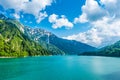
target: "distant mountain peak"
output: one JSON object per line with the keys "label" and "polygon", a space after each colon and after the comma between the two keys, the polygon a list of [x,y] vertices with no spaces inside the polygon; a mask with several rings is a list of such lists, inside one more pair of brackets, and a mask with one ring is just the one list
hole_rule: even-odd
{"label": "distant mountain peak", "polygon": [[[12,19],[6,19],[7,18],[3,15],[1,15],[1,19],[5,19],[3,21],[6,21],[4,22],[11,24],[9,25],[13,25],[8,27],[16,26],[14,27],[18,28],[14,30],[20,30],[18,32],[20,33],[16,35],[18,36],[18,38],[21,33],[21,37],[19,38],[25,37],[22,39],[26,38],[25,39],[27,38],[32,41],[36,42],[36,44],[40,44],[43,48],[49,51],[50,51],[51,54],[56,55],[62,55],[60,54],[64,55],[62,54],[75,55],[80,54],[80,53],[88,51],[92,51],[96,50],[96,48],[83,43],[77,41],[71,40],[61,39],[63,38],[58,37],[54,34],[48,31],[37,27],[38,28],[33,28],[26,26],[22,25],[19,21]],[[8,30],[11,30],[11,32],[14,31],[8,28]],[[8,38],[10,38],[10,36],[6,39],[9,40]],[[14,33],[13,35],[16,33],[12,32]],[[4,27],[3,25],[2,27]],[[22,36],[23,35],[25,36]]]}
{"label": "distant mountain peak", "polygon": [[27,35],[31,37],[30,38],[34,39],[33,40],[38,42],[42,40],[43,41],[49,44],[49,43],[57,47],[61,50],[65,52],[66,54],[70,54],[74,55],[79,54],[86,51],[92,51],[96,50],[96,48],[80,42],[73,40],[68,40],[57,37],[54,33],[53,35],[52,33],[45,30],[44,29],[36,28],[25,27],[26,29],[25,30]]}
{"label": "distant mountain peak", "polygon": [[45,36],[49,36],[54,35],[52,33],[46,30],[39,28],[31,28],[27,26],[25,26],[25,29],[30,32],[28,33],[32,35]]}

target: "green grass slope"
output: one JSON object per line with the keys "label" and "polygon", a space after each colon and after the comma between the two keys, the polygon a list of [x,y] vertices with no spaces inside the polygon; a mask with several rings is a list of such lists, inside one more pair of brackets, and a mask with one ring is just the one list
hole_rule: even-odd
{"label": "green grass slope", "polygon": [[18,57],[29,56],[44,55],[50,55],[50,54],[47,50],[43,49],[40,45],[29,39],[23,34],[24,33],[20,31],[16,25],[6,20],[2,20],[1,18],[0,23],[0,56],[13,57]]}

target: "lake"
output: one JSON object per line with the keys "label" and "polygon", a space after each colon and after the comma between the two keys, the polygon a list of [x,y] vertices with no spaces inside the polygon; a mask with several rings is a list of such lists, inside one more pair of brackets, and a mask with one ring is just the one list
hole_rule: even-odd
{"label": "lake", "polygon": [[4,58],[6,59],[1,58],[0,61],[0,80],[120,80],[120,58],[105,57],[87,56],[43,56],[39,57],[35,57],[19,58]]}

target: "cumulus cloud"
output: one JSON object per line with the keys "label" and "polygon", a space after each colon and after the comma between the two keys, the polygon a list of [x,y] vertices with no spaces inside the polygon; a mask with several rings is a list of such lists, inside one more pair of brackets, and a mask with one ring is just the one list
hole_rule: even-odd
{"label": "cumulus cloud", "polygon": [[120,40],[120,20],[114,20],[114,18],[104,17],[104,18],[95,22],[91,23],[91,26],[93,26],[91,29],[85,32],[74,35],[69,36],[65,37],[64,38],[72,40],[75,40],[83,42],[96,47],[101,47],[105,46],[109,44],[111,44],[118,40]]}
{"label": "cumulus cloud", "polygon": [[[82,10],[82,14],[77,18],[75,18],[74,22],[77,23],[89,22],[89,24],[92,28],[90,30],[76,34],[69,36],[63,38],[74,40],[80,41],[96,47],[101,47],[105,46],[109,44],[111,44],[119,40],[120,40],[120,11],[118,10],[120,7],[119,2],[120,4],[120,0],[100,0],[100,6],[96,0],[86,0],[86,2],[84,6],[83,4]],[[102,5],[104,6],[101,6]]]}
{"label": "cumulus cloud", "polygon": [[24,12],[25,13],[34,15],[36,18],[36,20],[39,20],[36,22],[39,22],[45,18],[47,14],[45,14],[47,13],[42,10],[45,10],[46,6],[50,6],[53,1],[54,0],[30,0],[32,1],[26,0],[0,0],[0,5],[2,5],[6,10],[9,9],[14,9],[16,13]]}
{"label": "cumulus cloud", "polygon": [[21,18],[20,17],[19,14],[15,14],[17,13],[13,14],[13,16],[17,19]]}
{"label": "cumulus cloud", "polygon": [[47,14],[46,12],[42,13],[39,13],[39,17],[38,15],[37,20],[36,22],[39,23],[44,19],[49,16]]}
{"label": "cumulus cloud", "polygon": [[106,12],[107,11],[103,10],[105,9],[99,6],[97,1],[95,0],[86,0],[85,6],[84,4],[82,7],[82,15],[80,15],[80,16],[75,18],[74,21],[76,23],[80,23],[78,22],[83,23],[90,21],[96,21],[96,20],[101,18],[101,17],[105,16]]}
{"label": "cumulus cloud", "polygon": [[83,23],[88,22],[87,17],[87,16],[84,12],[82,15],[77,18],[74,19],[74,23],[79,23],[79,22]]}
{"label": "cumulus cloud", "polygon": [[115,18],[120,18],[120,10],[118,10],[120,7],[119,2],[120,4],[120,0],[102,0],[99,2],[103,5],[105,5],[105,9],[108,13],[110,16],[115,15],[117,17]]}
{"label": "cumulus cloud", "polygon": [[72,28],[73,26],[73,25],[63,14],[60,18],[58,15],[54,14],[53,14],[49,16],[49,22],[52,23],[52,27],[55,29],[59,28],[64,27],[68,29]]}

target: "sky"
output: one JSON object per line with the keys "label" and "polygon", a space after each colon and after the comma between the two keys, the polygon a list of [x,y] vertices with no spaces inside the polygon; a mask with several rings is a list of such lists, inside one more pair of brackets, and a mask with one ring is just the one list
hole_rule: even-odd
{"label": "sky", "polygon": [[117,41],[120,40],[120,9],[119,11],[120,5],[119,6],[120,0],[0,0],[0,13],[1,13],[11,18],[17,19],[19,21],[26,26],[33,27],[37,27],[48,30],[49,31],[55,34],[59,37],[65,38],[66,39],[79,41],[90,45],[96,47],[100,48],[101,47],[112,44]]}

